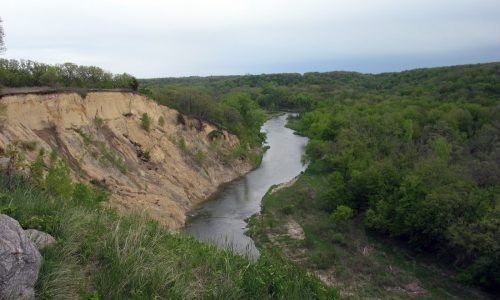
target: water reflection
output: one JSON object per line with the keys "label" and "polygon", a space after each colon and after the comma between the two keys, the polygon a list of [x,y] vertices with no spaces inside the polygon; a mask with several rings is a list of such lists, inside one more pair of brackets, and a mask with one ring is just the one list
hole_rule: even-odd
{"label": "water reflection", "polygon": [[184,229],[185,233],[195,236],[201,240],[213,243],[221,247],[228,248],[255,258],[260,254],[252,239],[244,234],[247,225],[244,220],[260,210],[260,202],[263,196],[272,185],[288,181],[305,169],[301,162],[301,158],[305,150],[307,139],[293,134],[293,131],[285,127],[287,115],[282,115],[268,120],[261,129],[267,133],[267,143],[270,147],[264,156],[260,167],[241,178],[227,185],[211,200],[204,203],[198,208],[191,212],[192,216],[188,221]]}

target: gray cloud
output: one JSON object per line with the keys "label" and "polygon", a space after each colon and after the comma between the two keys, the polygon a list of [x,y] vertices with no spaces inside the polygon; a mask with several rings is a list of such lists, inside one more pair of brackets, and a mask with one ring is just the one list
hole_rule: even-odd
{"label": "gray cloud", "polygon": [[149,0],[138,1],[124,0],[98,0],[78,1],[56,0],[37,1],[19,0],[0,0],[0,16],[4,21],[7,50],[5,56],[11,58],[26,58],[52,63],[71,62],[97,65],[114,72],[128,72],[141,77],[193,75],[320,71],[341,69],[374,72],[406,69],[412,67],[481,62],[500,59],[500,2],[496,0],[445,0],[441,1],[351,0],[245,0],[235,1],[223,0],[207,1],[197,0],[171,1]]}

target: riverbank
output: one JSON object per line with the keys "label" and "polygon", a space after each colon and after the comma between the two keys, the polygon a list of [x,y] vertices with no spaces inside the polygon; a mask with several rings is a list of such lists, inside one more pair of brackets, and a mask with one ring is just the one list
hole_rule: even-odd
{"label": "riverbank", "polygon": [[271,185],[286,182],[304,170],[301,160],[307,142],[307,138],[297,136],[291,129],[286,128],[288,114],[273,115],[263,126],[261,130],[267,134],[267,140],[264,146],[268,148],[263,157],[261,165],[256,169],[242,177],[226,185],[210,200],[201,204],[198,208],[191,212],[193,216],[188,219],[184,232],[204,241],[214,243],[223,249],[232,249],[252,257],[257,257],[259,253],[252,240],[245,233],[247,226],[246,219],[260,210],[260,201]]}
{"label": "riverbank", "polygon": [[287,188],[270,189],[263,198],[261,213],[251,217],[249,234],[255,241],[259,249],[271,252],[295,263],[304,269],[315,274],[326,284],[337,288],[342,296],[357,298],[405,299],[411,297],[421,297],[429,299],[441,299],[452,298],[469,299],[488,298],[488,295],[455,282],[453,272],[441,268],[422,257],[417,257],[397,246],[367,234],[358,219],[339,221],[332,223],[332,216],[318,208],[321,204],[321,195],[327,185],[325,177],[307,171]]}

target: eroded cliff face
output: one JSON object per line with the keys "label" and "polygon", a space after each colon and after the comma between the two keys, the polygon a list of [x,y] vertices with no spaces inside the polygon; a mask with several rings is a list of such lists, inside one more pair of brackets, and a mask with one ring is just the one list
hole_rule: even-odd
{"label": "eroded cliff face", "polygon": [[[92,92],[84,98],[75,93],[64,93],[41,95],[32,94],[1,97],[2,112],[0,130],[0,148],[16,141],[26,144],[36,142],[36,150],[24,150],[28,162],[36,159],[40,146],[48,152],[55,147],[61,156],[68,160],[74,178],[88,181],[97,180],[105,183],[112,193],[108,205],[125,212],[135,210],[144,211],[171,229],[176,229],[184,224],[186,212],[215,192],[220,184],[230,181],[250,170],[250,165],[246,160],[229,158],[229,153],[239,142],[237,137],[224,131],[214,142],[208,134],[217,128],[207,123],[185,117],[186,125],[178,124],[178,111],[162,106],[145,97],[133,93],[115,92]],[[147,113],[151,120],[151,126],[149,132],[142,128],[140,119],[143,113]],[[163,127],[158,123],[161,116],[165,121]],[[181,144],[181,137],[185,142],[185,148]]]}

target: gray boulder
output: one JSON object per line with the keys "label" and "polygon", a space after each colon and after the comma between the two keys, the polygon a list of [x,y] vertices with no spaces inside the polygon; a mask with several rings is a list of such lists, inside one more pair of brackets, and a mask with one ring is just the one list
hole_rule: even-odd
{"label": "gray boulder", "polygon": [[42,258],[35,245],[26,235],[18,222],[8,216],[0,214],[0,299],[35,299],[34,286],[38,277],[38,273],[42,262]]}
{"label": "gray boulder", "polygon": [[33,229],[28,229],[24,231],[26,235],[31,241],[35,243],[36,247],[40,250],[41,250],[51,245],[57,241],[51,235],[44,232]]}

